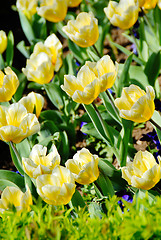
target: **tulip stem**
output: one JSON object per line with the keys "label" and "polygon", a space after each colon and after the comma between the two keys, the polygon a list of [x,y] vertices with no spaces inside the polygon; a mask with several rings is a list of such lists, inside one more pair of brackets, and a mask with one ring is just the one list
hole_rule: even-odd
{"label": "tulip stem", "polygon": [[17,159],[16,161],[15,159],[12,155],[11,153],[12,159],[17,169],[20,173],[20,174],[24,175],[24,172],[22,168],[22,163],[21,158],[16,148],[13,143],[13,142],[10,141],[9,144],[13,151]]}
{"label": "tulip stem", "polygon": [[161,131],[161,126],[158,125],[154,120],[150,119],[149,121],[156,127]]}
{"label": "tulip stem", "polygon": [[101,58],[102,57],[95,45],[93,45],[93,47],[99,58]]}
{"label": "tulip stem", "polygon": [[107,89],[106,92],[106,93],[109,99],[114,110],[117,115],[119,115],[118,109],[116,107],[114,103],[114,101],[111,95]]}

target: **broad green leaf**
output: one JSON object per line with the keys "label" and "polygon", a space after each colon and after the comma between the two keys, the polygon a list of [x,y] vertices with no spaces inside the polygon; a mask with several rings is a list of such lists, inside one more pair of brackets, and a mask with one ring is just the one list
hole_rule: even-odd
{"label": "broad green leaf", "polygon": [[101,172],[103,172],[104,175],[110,177],[112,177],[114,173],[114,171],[117,171],[115,167],[107,160],[103,159],[99,159],[99,161],[98,166]]}
{"label": "broad green leaf", "polygon": [[72,75],[76,75],[76,64],[73,58],[73,54],[68,54],[66,57],[66,61],[68,65],[68,74]]}
{"label": "broad green leaf", "polygon": [[86,205],[81,195],[77,189],[76,188],[75,192],[72,197],[71,202],[72,202],[72,206],[77,208],[81,207],[82,208],[86,208]]}
{"label": "broad green leaf", "polygon": [[28,139],[24,139],[23,141],[17,144],[16,143],[16,147],[18,151],[19,152],[21,157],[23,157],[28,158],[30,154],[31,149],[30,146]]}
{"label": "broad green leaf", "polygon": [[91,202],[88,207],[88,208],[90,215],[91,218],[97,217],[98,218],[99,217],[101,219],[103,215],[101,205],[100,207],[99,203],[93,202]]}
{"label": "broad green leaf", "polygon": [[91,61],[97,62],[100,58],[101,57],[97,57],[99,56],[95,54],[94,51],[93,51],[88,48],[87,49],[87,53]]}
{"label": "broad green leaf", "polygon": [[10,181],[6,179],[0,179],[0,190],[3,191],[6,187],[10,186],[15,187],[17,187],[17,185],[11,181]]}
{"label": "broad green leaf", "polygon": [[47,37],[47,29],[46,22],[45,18],[43,18],[39,16],[36,14],[35,13],[32,17],[32,26],[34,33],[36,37],[36,38],[40,39],[44,39],[44,41]]}
{"label": "broad green leaf", "polygon": [[0,70],[4,69],[5,65],[5,64],[2,54],[0,54]]}
{"label": "broad green leaf", "polygon": [[20,41],[16,46],[17,49],[27,58],[31,57],[30,56],[30,52],[25,45],[25,41]]}
{"label": "broad green leaf", "polygon": [[152,123],[154,122],[150,122],[154,125],[153,126],[155,129],[158,135],[158,137],[161,143],[161,129],[160,131],[161,127],[161,115],[159,114],[160,113],[155,110],[153,115],[151,119],[153,119],[151,120],[155,122],[153,123],[156,123],[159,127],[158,129],[155,124]]}
{"label": "broad green leaf", "polygon": [[111,197],[115,194],[114,189],[110,180],[107,175],[106,177],[101,171],[100,174],[97,180],[97,182],[102,191],[103,195],[106,196],[111,196]]}
{"label": "broad green leaf", "polygon": [[87,58],[88,60],[87,52],[86,54],[86,49],[84,48],[82,48],[75,44],[75,43],[68,39],[68,46],[69,48],[72,52],[75,58],[76,58],[82,65]]}
{"label": "broad green leaf", "polygon": [[0,180],[7,180],[18,186],[23,192],[25,188],[24,177],[20,175],[19,174],[8,170],[4,170],[0,169]]}
{"label": "broad green leaf", "polygon": [[63,97],[65,94],[63,90],[58,85],[54,83],[47,83],[49,84],[44,84],[44,87],[48,96],[50,100],[53,104],[53,105],[59,109],[62,109],[64,106],[64,102]]}
{"label": "broad green leaf", "polygon": [[18,158],[18,157],[14,151],[11,145],[11,143],[9,143],[10,152],[12,159],[13,162],[15,166],[20,173],[20,174],[24,175],[24,172],[22,167],[22,163],[19,161],[23,161],[22,160]]}
{"label": "broad green leaf", "polygon": [[6,57],[6,61],[8,66],[12,66],[13,61],[14,49],[14,39],[12,31],[9,31],[7,38],[7,42]]}

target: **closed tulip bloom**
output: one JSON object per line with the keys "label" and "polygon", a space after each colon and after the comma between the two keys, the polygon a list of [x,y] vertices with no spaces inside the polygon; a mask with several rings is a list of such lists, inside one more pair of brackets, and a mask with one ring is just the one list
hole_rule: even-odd
{"label": "closed tulip bloom", "polygon": [[145,0],[145,3],[141,6],[146,9],[151,9],[155,8],[155,7],[158,2],[158,0]]}
{"label": "closed tulip bloom", "polygon": [[157,2],[159,9],[161,9],[161,0],[158,0],[158,4]]}
{"label": "closed tulip bloom", "polygon": [[76,7],[83,1],[81,0],[68,0],[68,6],[71,7]]}
{"label": "closed tulip bloom", "polygon": [[34,92],[29,93],[27,96],[26,96],[20,99],[19,103],[23,104],[27,110],[28,113],[33,113],[35,111],[36,116],[39,117],[39,116],[44,105],[44,99],[42,95]]}
{"label": "closed tulip bloom", "polygon": [[110,1],[107,7],[103,9],[107,17],[110,21],[112,25],[119,27],[122,29],[128,29],[134,25],[138,18],[139,8],[139,2],[135,0],[120,0],[120,2],[118,3],[114,1]]}
{"label": "closed tulip bloom", "polygon": [[31,18],[36,12],[36,8],[38,4],[38,0],[17,0],[16,5],[16,6],[18,10],[23,12],[25,16],[29,19],[31,19]]}
{"label": "closed tulip bloom", "polygon": [[49,83],[52,79],[54,75],[54,67],[50,58],[49,55],[44,52],[40,52],[37,56],[33,53],[27,61],[26,68],[22,68],[23,73],[24,73],[29,81],[32,81],[40,84],[44,84]]}
{"label": "closed tulip bloom", "polygon": [[0,54],[1,54],[6,50],[7,46],[7,38],[6,33],[2,30],[0,30]]}
{"label": "closed tulip bloom", "polygon": [[154,112],[155,108],[154,101],[155,95],[154,90],[151,86],[147,86],[146,88],[146,92],[139,87],[135,85],[130,85],[130,87],[127,87],[123,88],[122,92],[121,97],[116,99],[115,102],[116,107],[120,110],[120,116],[125,119],[140,123],[147,121],[151,118]]}
{"label": "closed tulip bloom", "polygon": [[87,65],[90,69],[90,70],[94,72],[97,78],[99,79],[100,83],[100,91],[103,92],[107,90],[107,89],[112,87],[116,79],[117,74],[118,70],[118,66],[117,61],[115,66],[113,62],[110,57],[111,56],[105,55],[96,63],[87,61],[85,65]]}
{"label": "closed tulip bloom", "polygon": [[128,183],[130,185],[139,189],[149,190],[150,189],[156,185],[160,180],[161,176],[161,168],[160,163],[158,164],[155,159],[153,155],[150,152],[146,151],[144,152],[140,151],[136,153],[136,154],[133,162],[128,162],[126,166],[127,167],[122,167],[122,176]]}
{"label": "closed tulip bloom", "polygon": [[12,97],[15,93],[19,85],[19,81],[16,74],[14,73],[10,67],[8,67],[4,69],[5,73],[5,75],[1,70],[0,73],[0,102],[5,102],[10,101]]}
{"label": "closed tulip bloom", "polygon": [[47,147],[43,147],[42,145],[38,144],[36,144],[32,149],[29,158],[22,158],[23,167],[25,172],[32,178],[36,178],[35,179],[39,176],[43,174],[47,174],[51,173],[54,168],[58,165],[60,164],[60,156],[57,150],[55,145],[52,146],[52,148],[51,152],[47,155]]}
{"label": "closed tulip bloom", "polygon": [[68,21],[67,26],[64,26],[62,29],[72,41],[81,47],[87,47],[91,46],[97,42],[99,36],[98,25],[98,21],[94,16],[92,12],[86,13],[88,12],[82,12],[80,13],[79,13],[76,19],[77,20],[72,20]]}
{"label": "closed tulip bloom", "polygon": [[54,205],[64,205],[68,203],[71,199],[75,191],[75,187],[76,187],[74,179],[72,174],[67,168],[60,166],[58,166],[53,169],[52,174],[44,174],[40,176],[37,177],[36,182],[37,187],[37,191],[40,196],[46,203]]}
{"label": "closed tulip bloom", "polygon": [[3,191],[1,195],[0,204],[0,212],[2,213],[7,210],[13,210],[14,207],[16,209],[18,214],[19,214],[23,211],[30,211],[30,207],[32,204],[32,196],[30,191],[28,187],[27,186],[27,190],[24,194],[18,187],[8,186]]}
{"label": "closed tulip bloom", "polygon": [[93,182],[97,179],[99,175],[98,162],[99,159],[97,155],[92,155],[89,151],[88,149],[84,148],[79,151],[73,156],[73,159],[69,159],[65,164],[67,168],[71,171],[74,176],[75,181],[81,184],[89,184]]}
{"label": "closed tulip bloom", "polygon": [[91,103],[97,98],[101,90],[101,88],[99,80],[96,76],[94,72],[86,65],[84,65],[79,71],[77,75],[77,77],[70,75],[65,75],[64,78],[64,85],[61,86],[61,87],[73,100],[74,101],[78,103],[90,104]]}
{"label": "closed tulip bloom", "polygon": [[40,0],[40,7],[37,8],[37,14],[43,17],[47,20],[51,22],[58,22],[64,20],[65,16],[66,18],[68,4],[68,0]]}
{"label": "closed tulip bloom", "polygon": [[44,44],[41,42],[37,43],[34,48],[33,54],[36,55],[37,55],[42,52],[46,53],[51,59],[52,63],[54,67],[54,70],[57,72],[60,68],[62,64],[62,45],[60,41],[56,36],[55,34],[51,34],[45,41]]}
{"label": "closed tulip bloom", "polygon": [[40,130],[40,125],[37,118],[34,114],[28,113],[27,110],[22,104],[18,103],[13,103],[8,107],[0,106],[0,140],[7,142],[11,141],[15,143],[19,143],[20,142],[25,138],[29,136],[34,134]]}

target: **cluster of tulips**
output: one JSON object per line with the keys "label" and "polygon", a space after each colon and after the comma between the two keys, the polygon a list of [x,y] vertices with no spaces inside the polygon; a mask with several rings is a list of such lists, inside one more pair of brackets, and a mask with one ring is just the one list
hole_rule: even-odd
{"label": "cluster of tulips", "polygon": [[[77,74],[63,74],[64,78],[59,87],[60,91],[64,91],[65,96],[72,101],[83,105],[89,116],[93,125],[100,137],[112,150],[121,168],[114,170],[122,173],[122,178],[126,180],[125,185],[125,189],[129,185],[134,189],[150,190],[161,180],[161,170],[160,157],[156,160],[151,152],[145,151],[139,151],[133,155],[133,161],[127,161],[128,157],[131,158],[129,143],[130,135],[126,135],[126,132],[134,122],[139,123],[143,123],[150,120],[157,131],[159,136],[161,129],[157,121],[160,117],[159,113],[155,111],[155,92],[154,87],[149,85],[141,87],[133,83],[128,86],[125,85],[121,90],[122,94],[116,94],[116,87],[121,77],[119,64],[113,61],[109,55],[102,56],[98,51],[95,45],[100,37],[98,21],[93,12],[79,12],[76,18],[68,21],[67,25],[63,25],[60,32],[73,42],[74,46],[78,46],[80,51],[91,47],[93,58],[85,60],[79,69],[75,67]],[[31,190],[28,185],[26,179],[30,179],[30,181],[35,187],[39,196],[47,203],[55,206],[68,204],[71,200],[76,190],[76,183],[83,185],[94,183],[95,188],[97,193],[102,192],[99,196],[114,194],[115,190],[110,179],[114,171],[109,162],[104,168],[105,162],[96,155],[91,153],[87,148],[83,148],[75,153],[72,159],[68,159],[63,167],[61,163],[61,149],[59,149],[60,155],[55,144],[52,143],[49,153],[46,146],[44,146],[37,141],[36,144],[31,144],[32,148],[28,157],[19,154],[16,145],[27,139],[31,141],[31,136],[40,132],[41,126],[39,119],[45,102],[44,97],[39,93],[31,92],[26,96],[21,97],[16,103],[14,97],[19,86],[19,79],[12,66],[7,66],[0,73],[0,140],[4,141],[9,144],[17,160],[20,172],[24,176],[26,187],[25,193],[12,184],[3,189],[0,202],[0,211],[3,212],[10,209],[14,206],[19,213],[24,209],[29,210],[32,203],[32,197]],[[57,35],[52,32],[49,36],[41,41],[38,39],[32,44],[32,52],[27,59],[26,66],[22,70],[28,81],[38,84],[39,89],[46,89],[63,66],[63,46]],[[17,0],[16,6],[21,18],[21,24],[23,24],[22,17],[30,24],[35,13],[40,18],[55,24],[65,19],[68,12],[68,8],[77,7],[81,4],[82,0],[53,0],[49,1],[43,0],[39,1],[35,0]],[[120,0],[119,3],[114,1],[109,1],[108,5],[102,9],[102,14],[105,13],[108,20],[113,25],[122,29],[128,29],[132,27],[138,19],[140,12],[146,14],[150,10],[156,7],[161,9],[161,0],[152,1],[146,0]],[[94,102],[99,96],[101,97],[105,110],[119,126],[110,128],[97,107]],[[3,54],[7,47],[8,43],[7,37],[5,31],[0,31],[0,53]],[[112,95],[107,89],[111,88],[115,94]],[[110,173],[106,172],[106,168],[110,168]],[[157,73],[159,76],[160,67]],[[107,189],[103,187],[107,184]],[[126,70],[123,68],[122,73]]]}

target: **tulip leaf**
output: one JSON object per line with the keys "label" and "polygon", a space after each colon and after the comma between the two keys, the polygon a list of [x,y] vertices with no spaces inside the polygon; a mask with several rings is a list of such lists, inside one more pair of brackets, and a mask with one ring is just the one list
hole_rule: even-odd
{"label": "tulip leaf", "polygon": [[6,187],[10,186],[15,187],[17,187],[17,185],[11,181],[4,179],[0,179],[0,190],[3,191]]}
{"label": "tulip leaf", "polygon": [[7,42],[6,57],[6,61],[8,66],[12,66],[14,51],[14,39],[12,31],[9,31],[7,38]]}
{"label": "tulip leaf", "polygon": [[20,174],[24,175],[24,170],[23,172],[22,163],[21,165],[20,161],[16,155],[11,145],[11,143],[9,143],[10,155],[11,153],[12,160],[15,166],[20,173]]}
{"label": "tulip leaf", "polygon": [[156,78],[158,77],[160,69],[161,63],[161,57],[160,50],[158,53],[154,53],[154,51],[149,58],[144,71],[148,78],[149,84],[154,87]]}
{"label": "tulip leaf", "polygon": [[19,14],[20,21],[22,28],[23,31],[30,44],[32,45],[35,39],[35,35],[31,25],[29,21],[25,15],[24,15],[22,11],[19,10],[18,12]]}
{"label": "tulip leaf", "polygon": [[[155,110],[153,115],[151,119],[161,127],[161,115],[159,114],[160,113]],[[152,121],[151,123],[153,124],[153,126],[155,129],[157,133],[158,137],[161,143],[161,130],[154,125]]]}
{"label": "tulip leaf", "polygon": [[127,59],[125,63],[121,74],[118,82],[117,91],[117,97],[120,97],[121,95],[121,94],[123,87],[125,87],[129,86],[129,70],[131,62],[132,62],[133,54],[131,54]]}
{"label": "tulip leaf", "polygon": [[63,162],[66,162],[69,156],[70,149],[69,146],[69,142],[67,134],[64,130],[63,133],[61,130],[60,132],[60,140],[61,138],[59,149],[60,147],[60,151]]}
{"label": "tulip leaf", "polygon": [[91,60],[92,61],[97,62],[100,58],[99,56],[98,58],[98,54],[97,56],[93,51],[88,48],[87,49],[87,53],[89,57]]}
{"label": "tulip leaf", "polygon": [[24,41],[20,41],[16,46],[16,47],[23,55],[24,56],[27,58],[31,57],[30,56],[30,53],[28,49],[26,48],[25,43]]}
{"label": "tulip leaf", "polygon": [[82,64],[84,63],[85,59],[88,59],[87,52],[86,54],[86,49],[84,48],[82,48],[75,44],[75,43],[68,39],[68,46],[69,48],[72,52],[75,58]]}
{"label": "tulip leaf", "polygon": [[40,39],[44,39],[44,41],[47,37],[47,29],[46,22],[45,18],[43,18],[36,14],[35,13],[32,17],[32,26],[34,33],[36,37],[36,38]]}
{"label": "tulip leaf", "polygon": [[111,196],[111,197],[115,194],[114,189],[110,180],[107,175],[106,177],[101,171],[100,174],[97,180],[97,183],[101,189],[104,196]]}
{"label": "tulip leaf", "polygon": [[23,157],[28,158],[30,154],[31,149],[30,146],[28,139],[24,139],[24,140],[17,144],[16,143],[16,147],[18,151],[19,152],[21,157]]}
{"label": "tulip leaf", "polygon": [[64,106],[63,96],[65,95],[64,91],[59,87],[61,86],[59,86],[52,82],[52,83],[45,84],[44,87],[48,96],[50,100],[53,104],[53,105],[59,109],[62,109]]}
{"label": "tulip leaf", "polygon": [[66,60],[68,67],[68,72],[67,73],[71,75],[76,75],[76,63],[75,63],[73,58],[73,54],[69,54],[66,56]]}
{"label": "tulip leaf", "polygon": [[[25,190],[25,186],[24,177],[14,172],[7,170],[0,170],[0,182],[1,180],[0,186],[1,184],[1,187],[3,182],[5,187],[8,182],[10,183],[8,184],[12,184],[12,183],[17,186],[23,191]],[[1,191],[4,189],[0,189]],[[9,182],[4,181],[6,180]],[[10,186],[12,185],[7,185]]]}
{"label": "tulip leaf", "polygon": [[81,195],[77,189],[76,188],[75,192],[72,197],[71,202],[73,207],[77,208],[82,207],[80,208],[85,208],[87,211],[86,205]]}
{"label": "tulip leaf", "polygon": [[99,161],[98,166],[101,172],[103,172],[104,175],[110,177],[112,177],[114,173],[114,171],[117,171],[115,167],[107,160],[101,159],[99,159]]}
{"label": "tulip leaf", "polygon": [[[114,103],[112,95],[109,93],[108,93],[110,96],[110,98],[107,96],[106,92],[102,92],[100,95],[101,98],[106,109],[106,110],[113,119],[120,125],[122,125],[121,120],[119,116],[118,111],[115,106],[113,108]],[[112,99],[112,103],[111,104],[111,100],[110,99]]]}
{"label": "tulip leaf", "polygon": [[0,70],[4,69],[5,65],[5,64],[2,54],[0,54]]}
{"label": "tulip leaf", "polygon": [[92,218],[99,217],[101,219],[103,215],[102,209],[100,205],[99,204],[95,202],[91,202],[88,207],[91,219]]}
{"label": "tulip leaf", "polygon": [[64,123],[64,120],[61,113],[59,111],[55,110],[48,110],[41,112],[40,117],[42,120],[49,120],[53,121],[54,118],[54,123],[56,124],[60,124]]}

